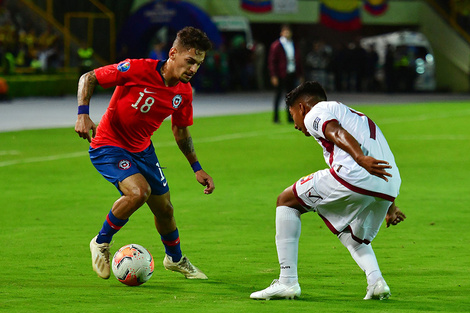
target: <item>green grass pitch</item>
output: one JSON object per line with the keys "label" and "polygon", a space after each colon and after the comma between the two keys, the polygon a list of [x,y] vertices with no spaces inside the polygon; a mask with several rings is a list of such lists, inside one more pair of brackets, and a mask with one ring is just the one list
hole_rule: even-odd
{"label": "green grass pitch", "polygon": [[256,301],[249,299],[250,293],[268,286],[279,274],[274,238],[275,200],[280,192],[299,178],[326,166],[319,146],[289,125],[272,125],[270,112],[246,115],[198,118],[190,129],[202,167],[215,179],[216,189],[213,195],[204,195],[189,166],[174,142],[168,121],[154,136],[153,141],[170,186],[183,252],[210,277],[208,281],[191,281],[176,273],[165,271],[162,265],[164,251],[148,208],[144,206],[132,216],[129,222],[115,237],[112,253],[125,244],[138,243],[148,248],[155,258],[155,271],[150,281],[140,287],[127,287],[112,277],[108,280],[99,279],[91,269],[89,241],[98,231],[118,192],[95,171],[87,156],[88,144],[77,136],[72,128],[0,133],[0,244],[0,312],[333,312],[468,312],[470,305],[470,208],[470,103],[449,102],[382,106],[355,106],[380,125],[395,154],[403,182],[397,203],[407,215],[407,220],[398,226],[387,229],[383,226],[373,244],[382,272],[393,293],[388,301],[363,301],[366,285],[364,276],[345,249],[315,213],[303,215],[299,257],[299,273],[303,296],[295,301]]}

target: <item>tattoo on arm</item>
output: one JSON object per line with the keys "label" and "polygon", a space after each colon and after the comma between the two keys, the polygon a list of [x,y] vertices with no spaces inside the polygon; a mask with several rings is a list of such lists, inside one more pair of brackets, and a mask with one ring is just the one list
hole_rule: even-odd
{"label": "tattoo on arm", "polygon": [[90,100],[95,88],[98,83],[98,81],[95,75],[94,71],[89,71],[91,72],[86,73],[80,77],[78,89],[78,94],[77,96],[79,105],[89,105]]}
{"label": "tattoo on arm", "polygon": [[191,154],[195,152],[195,150],[193,144],[192,137],[189,137],[181,139],[177,142],[179,148],[185,156],[189,154]]}

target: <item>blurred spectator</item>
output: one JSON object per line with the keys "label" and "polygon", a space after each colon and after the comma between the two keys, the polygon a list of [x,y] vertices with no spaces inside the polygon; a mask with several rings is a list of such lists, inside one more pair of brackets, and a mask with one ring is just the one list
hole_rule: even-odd
{"label": "blurred spectator", "polygon": [[16,56],[19,50],[18,43],[18,33],[14,23],[10,12],[5,8],[1,8],[0,31],[0,51],[2,71],[4,75],[12,74],[15,72],[16,64]]}
{"label": "blurred spectator", "polygon": [[397,77],[400,78],[396,82],[397,91],[404,92],[410,92],[414,91],[414,85],[416,76],[415,65],[414,60],[415,60],[413,51],[406,46],[398,46],[395,57],[395,68]]}
{"label": "blurred spectator", "polygon": [[[281,26],[280,38],[275,41],[271,44],[268,59],[268,66],[270,73],[272,85],[275,87],[275,94],[273,112],[274,110],[273,123],[279,123],[279,107],[281,100],[283,94],[292,90],[298,85],[299,79],[301,83],[304,80],[300,49],[296,49],[293,40],[293,32],[290,25],[285,24]],[[292,118],[286,106],[288,122],[293,122]]]}
{"label": "blurred spectator", "polygon": [[337,43],[333,51],[332,55],[332,59],[330,63],[330,70],[333,74],[334,78],[334,83],[335,91],[339,92],[344,90],[345,86],[346,74],[345,68],[346,58],[346,46],[342,43]]}
{"label": "blurred spectator", "polygon": [[245,39],[242,35],[238,35],[233,38],[230,47],[228,51],[229,67],[231,75],[231,86],[232,90],[247,90],[252,89],[253,77],[253,66],[251,60],[251,51],[246,47],[246,43]]}
{"label": "blurred spectator", "polygon": [[77,53],[80,59],[80,76],[90,71],[94,68],[93,63],[93,57],[94,51],[92,47],[85,46],[81,46],[77,51]]}
{"label": "blurred spectator", "polygon": [[167,46],[166,42],[159,40],[157,40],[154,44],[152,49],[150,52],[148,57],[151,59],[160,60],[164,60],[168,58],[168,54],[166,44]]}
{"label": "blurred spectator", "polygon": [[61,66],[60,59],[61,54],[59,40],[59,36],[52,31],[49,24],[44,32],[40,32],[40,26],[32,23],[30,18],[22,16],[25,13],[20,11],[10,12],[5,6],[0,9],[0,52],[2,72],[6,74],[46,72]]}
{"label": "blurred spectator", "polygon": [[349,91],[356,92],[363,92],[363,84],[365,76],[365,72],[367,56],[366,50],[360,45],[360,41],[357,40],[350,44],[350,53],[351,55],[350,60],[349,87]]}
{"label": "blurred spectator", "polygon": [[378,65],[379,57],[374,44],[367,45],[366,54],[365,68],[364,79],[364,85],[363,83],[364,90],[369,92],[378,90],[378,83],[376,78],[376,74]]}
{"label": "blurred spectator", "polygon": [[328,69],[331,57],[332,52],[330,47],[326,45],[323,41],[315,41],[312,45],[312,50],[307,53],[305,62],[306,72],[306,76],[308,80],[317,81],[328,90],[332,89],[329,83],[328,74]]}
{"label": "blurred spectator", "polygon": [[40,35],[37,41],[38,50],[37,55],[37,59],[39,62],[42,72],[48,73],[53,71],[57,69],[60,65],[59,49],[58,36],[52,32],[52,31],[49,25],[45,32]]}
{"label": "blurred spectator", "polygon": [[230,82],[229,81],[230,74],[229,72],[228,57],[223,44],[218,50],[214,49],[207,52],[205,60],[203,64],[199,70],[204,74],[199,77],[203,77],[201,84],[202,91],[211,92],[225,92],[228,90]]}
{"label": "blurred spectator", "polygon": [[390,44],[387,44],[385,58],[384,66],[385,84],[385,90],[390,93],[392,93],[396,91],[396,83],[395,62],[395,51],[394,47]]}
{"label": "blurred spectator", "polygon": [[265,74],[266,65],[265,67],[266,55],[266,48],[263,43],[259,41],[255,41],[252,50],[253,59],[254,73],[257,90],[264,90],[266,86],[265,82],[266,72]]}

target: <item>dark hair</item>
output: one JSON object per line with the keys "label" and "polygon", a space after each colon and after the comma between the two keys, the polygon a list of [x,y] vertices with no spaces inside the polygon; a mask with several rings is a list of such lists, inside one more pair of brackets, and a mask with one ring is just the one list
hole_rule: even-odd
{"label": "dark hair", "polygon": [[206,52],[212,48],[212,43],[204,32],[196,28],[189,26],[178,31],[176,38],[173,44],[174,45],[178,44],[188,49],[194,48],[197,50],[201,50]]}
{"label": "dark hair", "polygon": [[290,24],[286,23],[282,24],[281,25],[281,26],[280,30],[283,31],[284,29],[288,29],[292,31],[292,26]]}
{"label": "dark hair", "polygon": [[315,97],[318,101],[326,101],[327,97],[324,89],[318,82],[314,81],[308,81],[303,83],[288,93],[285,100],[288,107],[291,107],[299,97],[306,95]]}

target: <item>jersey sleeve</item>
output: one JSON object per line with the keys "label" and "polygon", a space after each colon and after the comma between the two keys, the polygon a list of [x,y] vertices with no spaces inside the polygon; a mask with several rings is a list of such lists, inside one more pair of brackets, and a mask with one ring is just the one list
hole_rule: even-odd
{"label": "jersey sleeve", "polygon": [[100,86],[104,88],[108,88],[116,86],[121,86],[126,84],[135,73],[139,72],[139,64],[136,60],[127,59],[119,63],[108,65],[98,68],[94,70],[96,77]]}
{"label": "jersey sleeve", "polygon": [[172,125],[180,127],[187,127],[193,125],[193,118],[192,91],[188,96],[188,100],[184,101],[179,109],[173,113],[171,118],[172,124]]}
{"label": "jersey sleeve", "polygon": [[309,111],[304,120],[305,127],[312,136],[316,138],[321,138],[326,139],[324,132],[326,126],[329,122],[334,121],[338,121],[337,117],[334,114],[329,108],[326,102],[319,102]]}

